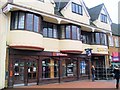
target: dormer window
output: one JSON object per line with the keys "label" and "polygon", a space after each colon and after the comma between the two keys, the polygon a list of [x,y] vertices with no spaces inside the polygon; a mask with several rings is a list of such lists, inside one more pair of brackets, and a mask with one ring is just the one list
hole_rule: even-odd
{"label": "dormer window", "polygon": [[103,14],[101,14],[101,22],[107,23],[107,15]]}
{"label": "dormer window", "polygon": [[82,15],[83,14],[82,10],[82,6],[72,2],[72,12]]}

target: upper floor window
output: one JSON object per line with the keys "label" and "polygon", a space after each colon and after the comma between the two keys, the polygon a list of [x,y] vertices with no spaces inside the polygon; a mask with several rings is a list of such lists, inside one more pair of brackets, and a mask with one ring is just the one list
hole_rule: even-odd
{"label": "upper floor window", "polygon": [[115,47],[119,47],[119,38],[117,37],[115,37]]}
{"label": "upper floor window", "polygon": [[46,37],[54,38],[58,38],[57,25],[51,23],[43,22],[43,36]]}
{"label": "upper floor window", "polygon": [[109,46],[114,46],[113,37],[111,36],[109,36]]}
{"label": "upper floor window", "polygon": [[81,38],[82,36],[81,40],[82,38],[82,43],[91,44],[91,40],[92,34],[89,32],[81,31]]}
{"label": "upper floor window", "polygon": [[75,40],[80,40],[80,33],[81,31],[79,26],[73,25],[62,25],[60,26],[61,32],[61,38],[63,38]]}
{"label": "upper floor window", "polygon": [[94,44],[107,45],[107,37],[105,33],[97,33],[99,32],[91,34],[94,36],[92,38],[94,39],[92,39]]}
{"label": "upper floor window", "polygon": [[20,11],[18,12],[12,12],[11,15],[11,29],[14,30],[16,29],[21,30],[21,29],[24,30],[22,29],[36,32],[40,32],[41,26],[41,17],[38,15],[36,15],[32,13],[24,12]]}
{"label": "upper floor window", "polygon": [[82,15],[83,14],[82,10],[82,6],[72,2],[72,12]]}
{"label": "upper floor window", "polygon": [[107,23],[107,15],[101,14],[101,22]]}

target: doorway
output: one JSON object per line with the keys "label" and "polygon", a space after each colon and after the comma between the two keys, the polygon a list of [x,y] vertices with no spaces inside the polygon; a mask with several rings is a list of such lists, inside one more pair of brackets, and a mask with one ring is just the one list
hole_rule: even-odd
{"label": "doorway", "polygon": [[15,86],[22,85],[26,85],[32,83],[37,83],[38,65],[37,60],[23,60],[19,59],[21,60],[15,60],[13,66],[14,64],[14,75],[13,73],[14,77],[14,84]]}

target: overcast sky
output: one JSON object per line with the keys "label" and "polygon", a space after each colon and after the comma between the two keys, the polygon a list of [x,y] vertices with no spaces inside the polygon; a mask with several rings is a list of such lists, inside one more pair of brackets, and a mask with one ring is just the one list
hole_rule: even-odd
{"label": "overcast sky", "polygon": [[93,7],[102,3],[104,3],[107,10],[111,18],[113,23],[118,23],[118,3],[120,0],[83,0],[88,8],[89,8]]}

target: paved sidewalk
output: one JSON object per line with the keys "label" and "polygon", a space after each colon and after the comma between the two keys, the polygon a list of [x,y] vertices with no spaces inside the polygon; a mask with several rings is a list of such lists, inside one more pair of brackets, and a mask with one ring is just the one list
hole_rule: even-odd
{"label": "paved sidewalk", "polygon": [[69,82],[59,83],[49,84],[41,85],[37,85],[29,86],[15,87],[16,88],[107,88],[105,89],[110,88],[115,88],[115,80],[97,80],[94,82],[93,82],[90,80],[84,80],[80,81]]}

